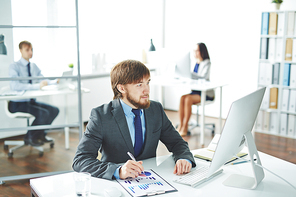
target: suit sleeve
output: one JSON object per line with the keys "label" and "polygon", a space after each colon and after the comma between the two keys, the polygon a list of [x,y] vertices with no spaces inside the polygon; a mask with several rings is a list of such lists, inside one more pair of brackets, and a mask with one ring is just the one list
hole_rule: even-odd
{"label": "suit sleeve", "polygon": [[164,143],[168,150],[173,153],[173,157],[175,162],[179,159],[187,159],[191,161],[192,163],[192,167],[195,167],[196,165],[195,161],[192,154],[189,149],[188,144],[187,142],[183,140],[183,139],[175,129],[170,121],[166,115],[160,103],[159,106],[159,113],[161,114],[162,122],[162,127],[160,139],[162,143]]}
{"label": "suit sleeve", "polygon": [[119,165],[111,162],[103,162],[98,159],[97,160],[98,152],[103,142],[103,129],[102,124],[99,113],[96,109],[93,109],[91,113],[90,120],[88,124],[85,132],[79,143],[73,162],[72,167],[75,171],[80,172],[88,172],[92,175],[90,176],[108,179],[113,179],[113,175],[115,171]]}

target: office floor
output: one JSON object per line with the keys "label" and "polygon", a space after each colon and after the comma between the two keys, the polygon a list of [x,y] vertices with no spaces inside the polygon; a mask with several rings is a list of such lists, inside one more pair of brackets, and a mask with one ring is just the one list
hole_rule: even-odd
{"label": "office floor", "polygon": [[[51,150],[48,145],[44,145],[44,153],[43,157],[38,157],[38,151],[31,149],[28,147],[22,149],[15,152],[14,157],[10,159],[7,158],[7,152],[3,150],[3,139],[0,139],[0,177],[13,175],[44,172],[57,171],[72,170],[71,166],[78,142],[78,133],[72,132],[70,134],[70,149],[65,151],[64,142],[64,133],[60,131],[50,133],[47,135],[55,138],[55,147]],[[292,139],[279,137],[263,134],[255,133],[255,139],[258,150],[274,156],[296,164],[296,140]],[[29,179],[13,181],[7,181],[4,185],[0,185],[0,196],[5,197],[16,196],[20,197],[25,196],[30,196],[30,192]],[[192,135],[183,138],[188,142],[190,149],[202,148],[199,142],[199,127],[193,130]],[[165,111],[172,122],[174,124],[178,123],[178,113],[173,111]],[[159,147],[157,151],[157,156],[165,155],[169,153],[163,144],[159,144]],[[205,145],[208,145],[212,138],[211,132],[207,131],[205,134]],[[218,119],[207,117],[205,122],[212,122],[218,125]],[[14,137],[9,140],[15,140],[22,139],[22,137]],[[192,118],[195,118],[194,114]]]}

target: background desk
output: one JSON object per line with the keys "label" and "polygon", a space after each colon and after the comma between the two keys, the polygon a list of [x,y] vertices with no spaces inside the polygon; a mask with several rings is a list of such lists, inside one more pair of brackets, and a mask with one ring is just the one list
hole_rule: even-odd
{"label": "background desk", "polygon": [[[296,197],[296,190],[275,176],[265,171],[265,177],[263,180],[255,190],[249,190],[227,187],[222,184],[231,174],[244,174],[250,177],[251,173],[251,165],[247,163],[236,165],[223,166],[224,170],[222,174],[211,180],[195,188],[189,186],[178,184],[172,181],[176,175],[173,174],[174,164],[173,158],[170,156],[163,156],[149,159],[143,161],[144,169],[152,169],[165,179],[179,191],[162,195],[166,196],[182,197],[187,196],[200,196],[198,197],[209,196],[243,196],[250,197],[259,196],[276,197],[280,196],[291,197]],[[52,176],[34,179],[30,179],[31,192],[36,196],[48,197],[57,196],[75,196],[75,184],[73,178],[73,173],[66,173]],[[260,152],[259,153],[263,166],[284,178],[296,186],[296,181],[295,177],[296,171],[296,165],[276,158]],[[91,187],[93,196],[104,196],[104,189],[111,187],[116,187],[122,192],[122,196],[129,197],[130,195],[114,180],[111,181],[92,177],[91,182]],[[208,165],[210,163],[196,159],[197,165]]]}
{"label": "background desk", "polygon": [[[77,94],[77,91],[71,90],[67,88],[58,90],[42,91],[43,90],[26,91],[23,95],[13,96],[0,96],[0,101],[3,100],[14,100],[31,98],[35,98],[47,96],[61,95],[65,95],[65,105],[67,102],[67,98],[66,96],[70,94]],[[68,149],[69,149],[69,127],[65,126],[67,127],[64,127],[65,135],[65,148]],[[65,109],[65,124],[68,124],[68,112],[66,106]],[[7,130],[7,128],[2,128],[0,131],[3,130]],[[82,91],[82,93],[85,92],[87,92],[87,89],[86,91]],[[79,126],[78,123],[77,126]],[[1,131],[0,134],[1,136]]]}
{"label": "background desk", "polygon": [[[188,93],[190,93],[192,89],[193,90],[197,91],[201,91],[201,101],[200,106],[202,110],[201,117],[200,128],[201,132],[200,137],[200,141],[201,145],[204,145],[205,120],[205,111],[206,91],[209,90],[214,90],[218,88],[220,89],[219,106],[219,128],[217,133],[220,133],[222,129],[222,87],[226,85],[227,84],[221,83],[217,83],[207,82],[203,80],[193,80],[189,79],[185,80],[181,80],[160,76],[156,76],[158,77],[154,77],[151,84],[160,86],[159,97],[159,99],[162,104],[164,103],[163,96],[163,87],[170,86],[177,87],[175,86],[180,86],[184,88],[184,89],[188,89]],[[217,98],[214,99],[217,100]]]}

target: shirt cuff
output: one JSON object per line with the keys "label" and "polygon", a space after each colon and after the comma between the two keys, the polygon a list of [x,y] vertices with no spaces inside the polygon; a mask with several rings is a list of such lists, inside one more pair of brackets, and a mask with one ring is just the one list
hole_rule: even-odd
{"label": "shirt cuff", "polygon": [[116,179],[120,179],[119,172],[119,171],[121,167],[120,165],[115,171],[113,175]]}
{"label": "shirt cuff", "polygon": [[186,159],[178,159],[181,160],[185,160],[188,161],[192,166],[192,162],[190,160]]}
{"label": "shirt cuff", "polygon": [[40,84],[38,83],[34,84],[33,84],[29,87],[31,87],[30,90],[39,90],[40,88]]}
{"label": "shirt cuff", "polygon": [[53,80],[47,80],[48,84],[49,85],[53,85],[57,84],[57,79]]}

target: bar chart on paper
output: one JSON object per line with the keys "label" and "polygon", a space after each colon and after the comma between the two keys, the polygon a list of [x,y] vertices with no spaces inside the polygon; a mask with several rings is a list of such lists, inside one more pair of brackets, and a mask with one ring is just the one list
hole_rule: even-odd
{"label": "bar chart on paper", "polygon": [[152,170],[145,170],[143,173],[136,178],[130,178],[123,180],[117,180],[125,189],[127,191],[133,196],[143,196],[150,195],[159,194],[167,192],[178,191],[158,175]]}

